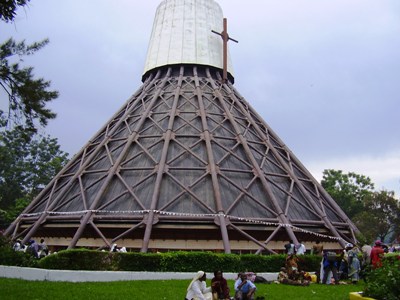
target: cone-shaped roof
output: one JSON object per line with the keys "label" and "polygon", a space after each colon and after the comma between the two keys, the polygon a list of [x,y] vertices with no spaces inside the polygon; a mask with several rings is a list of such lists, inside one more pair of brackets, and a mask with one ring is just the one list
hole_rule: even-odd
{"label": "cone-shaped roof", "polygon": [[[282,248],[286,240],[323,241],[332,248],[343,246],[346,241],[354,241],[356,228],[334,201],[229,81],[221,80],[221,68],[201,63],[176,63],[149,68],[143,84],[139,89],[52,181],[7,230],[6,234],[26,239],[44,237],[50,245],[63,246],[109,247],[114,243],[145,252],[151,249],[201,249],[231,251],[273,251]],[[211,0],[183,1],[199,5],[215,3]],[[166,0],[161,5],[182,1]]]}

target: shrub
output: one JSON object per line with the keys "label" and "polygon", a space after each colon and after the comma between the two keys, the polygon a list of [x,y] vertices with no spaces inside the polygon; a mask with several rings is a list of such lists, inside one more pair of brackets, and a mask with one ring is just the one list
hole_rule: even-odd
{"label": "shrub", "polygon": [[396,259],[385,259],[381,268],[369,271],[366,275],[366,285],[364,293],[364,296],[371,297],[378,299],[393,300],[400,300],[400,261],[397,257]]}
{"label": "shrub", "polygon": [[[210,272],[217,270],[236,273],[242,271],[250,271],[258,273],[263,272],[277,272],[285,263],[286,255],[282,254],[278,255],[261,255],[247,254],[243,255],[218,253],[212,252],[187,252],[183,251],[162,253],[148,253],[132,252],[124,253],[96,251],[96,250],[79,249],[65,250],[50,255],[38,260],[28,255],[13,251],[10,245],[0,247],[0,264],[9,265],[31,267],[35,266],[48,269],[81,270],[149,271],[162,272],[195,272],[199,270]],[[306,271],[314,271],[319,269],[320,257],[312,255],[305,255],[300,257],[299,268]]]}
{"label": "shrub", "polygon": [[24,252],[16,251],[13,250],[11,241],[3,236],[0,235],[0,265],[15,266],[35,267],[37,264],[37,259],[35,258],[31,255]]}
{"label": "shrub", "polygon": [[130,252],[128,253],[115,253],[115,257],[116,263],[115,265],[118,270],[127,271],[159,271],[161,263],[161,254],[149,253]]}
{"label": "shrub", "polygon": [[214,270],[210,268],[210,262],[214,260],[212,257],[212,253],[208,252],[187,252],[181,251],[183,252],[175,252],[167,253],[163,254],[161,269],[164,271],[189,272],[196,270]]}
{"label": "shrub", "polygon": [[241,266],[240,272],[241,271],[264,272],[272,272],[277,269],[280,269],[285,263],[285,255],[262,256],[250,254],[245,254],[240,256]]}
{"label": "shrub", "polygon": [[[299,269],[302,270],[309,272],[314,272],[318,270],[320,270],[320,266],[322,258],[321,256],[315,255],[302,255],[304,256],[300,256],[300,259],[298,265],[299,265]],[[275,269],[275,271],[279,270],[280,269]]]}
{"label": "shrub", "polygon": [[242,270],[240,269],[241,263],[241,259],[240,255],[232,254],[214,254],[214,262],[210,261],[214,265],[208,267],[210,271],[221,270],[225,272],[237,272]]}
{"label": "shrub", "polygon": [[232,254],[220,254],[212,252],[190,252],[181,251],[177,252],[171,252],[162,254],[161,271],[186,272],[194,272],[200,270],[202,270],[210,272],[216,270],[222,270],[225,272],[230,272],[235,271],[240,268],[240,256]]}
{"label": "shrub", "polygon": [[111,257],[113,255],[108,252],[97,251],[93,250],[79,249],[73,249],[71,250],[65,250],[45,257],[40,260],[38,265],[42,268],[51,269],[76,270],[112,270]]}
{"label": "shrub", "polygon": [[398,252],[393,252],[391,253],[386,253],[383,259],[384,261],[388,261],[389,263],[393,263],[399,260],[400,260],[400,256]]}
{"label": "shrub", "polygon": [[14,266],[35,267],[37,266],[38,260],[31,255],[24,252],[16,251],[9,247],[1,247],[0,250],[0,265]]}

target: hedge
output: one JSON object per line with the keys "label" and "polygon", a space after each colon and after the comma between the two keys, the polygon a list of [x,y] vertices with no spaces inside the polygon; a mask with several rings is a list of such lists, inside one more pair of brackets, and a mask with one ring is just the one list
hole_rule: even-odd
{"label": "hedge", "polygon": [[161,255],[153,253],[127,252],[129,253],[113,253],[113,258],[116,263],[115,265],[117,270],[124,271],[159,271],[161,263]]}
{"label": "hedge", "polygon": [[389,256],[389,257],[383,261],[383,266],[374,270],[370,270],[365,277],[366,284],[363,296],[367,297],[371,297],[376,299],[395,300],[400,300],[400,259],[398,255]]}
{"label": "hedge", "polygon": [[160,269],[162,271],[185,272],[194,272],[200,270],[204,270],[213,271],[218,269],[223,270],[226,272],[230,272],[238,270],[240,265],[240,256],[231,254],[220,254],[212,252],[186,252],[182,251],[180,252],[171,252],[163,254],[162,253],[162,257]]}
{"label": "hedge", "polygon": [[36,267],[37,263],[37,260],[30,255],[26,253],[22,252],[18,252],[14,251],[10,242],[8,239],[0,234],[0,265],[11,266],[35,267]]}
{"label": "hedge", "polygon": [[[227,272],[251,271],[256,272],[278,272],[285,262],[285,255],[256,255],[248,254],[244,255],[230,254],[223,254],[211,252],[187,252],[183,251],[160,253],[142,253],[138,252],[116,253],[83,249],[77,249],[65,250],[52,254],[40,259],[35,259],[27,254],[14,251],[8,247],[2,247],[0,250],[0,264],[5,265],[9,265],[35,267],[47,269],[76,270],[92,270],[137,271],[170,272],[195,272],[199,270],[206,270],[210,272],[218,269]],[[300,258],[299,265],[300,269],[307,271],[317,271],[320,261],[320,257],[312,255],[305,255]]]}
{"label": "hedge", "polygon": [[11,266],[32,267],[36,267],[38,262],[32,255],[22,252],[17,252],[12,249],[13,248],[7,247],[0,247],[0,265]]}
{"label": "hedge", "polygon": [[[257,273],[264,272],[279,272],[280,268],[285,264],[286,255],[282,254],[276,255],[263,255],[247,254],[243,255],[233,254],[225,254],[205,251],[193,252],[182,251],[159,253],[149,253],[131,252],[123,253],[82,249],[63,250],[40,259],[37,259],[26,253],[20,252],[15,252],[12,248],[11,242],[4,237],[0,235],[0,265],[31,267],[35,267],[47,269],[73,270],[128,271],[179,272],[196,272],[199,270],[205,270],[209,272],[216,270],[221,270],[228,272],[252,271]],[[313,255],[302,255],[299,261],[299,269],[306,271],[315,271],[319,269],[321,257]]]}
{"label": "hedge", "polygon": [[111,254],[107,252],[83,249],[73,249],[69,250],[61,251],[55,254],[49,255],[43,258],[38,261],[38,267],[46,269],[78,270],[97,270],[101,271],[113,269],[113,258]]}

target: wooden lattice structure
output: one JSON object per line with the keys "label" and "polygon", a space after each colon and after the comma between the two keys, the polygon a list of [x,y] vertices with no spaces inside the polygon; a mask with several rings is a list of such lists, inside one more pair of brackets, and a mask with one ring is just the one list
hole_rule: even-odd
{"label": "wooden lattice structure", "polygon": [[79,246],[101,248],[107,248],[114,243],[145,252],[155,250],[210,250],[227,252],[273,252],[282,248],[288,240],[310,242],[321,240],[332,248],[343,246],[348,241],[355,241],[356,228],[335,202],[273,131],[234,87],[231,72],[228,80],[222,80],[223,68],[191,63],[181,63],[155,67],[145,72],[142,86],[111,119],[74,157],[5,232],[14,238],[45,238],[49,245],[72,248]]}

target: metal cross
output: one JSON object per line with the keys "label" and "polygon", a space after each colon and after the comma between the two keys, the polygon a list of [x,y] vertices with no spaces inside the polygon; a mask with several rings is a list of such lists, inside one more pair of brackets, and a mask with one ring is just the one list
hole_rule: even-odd
{"label": "metal cross", "polygon": [[223,20],[223,30],[221,33],[215,32],[217,31],[212,30],[212,32],[221,36],[223,40],[223,82],[226,83],[228,79],[227,76],[227,58],[228,54],[227,51],[228,47],[227,44],[229,40],[233,41],[237,43],[238,43],[238,41],[232,38],[230,38],[227,32],[227,20],[225,17]]}

